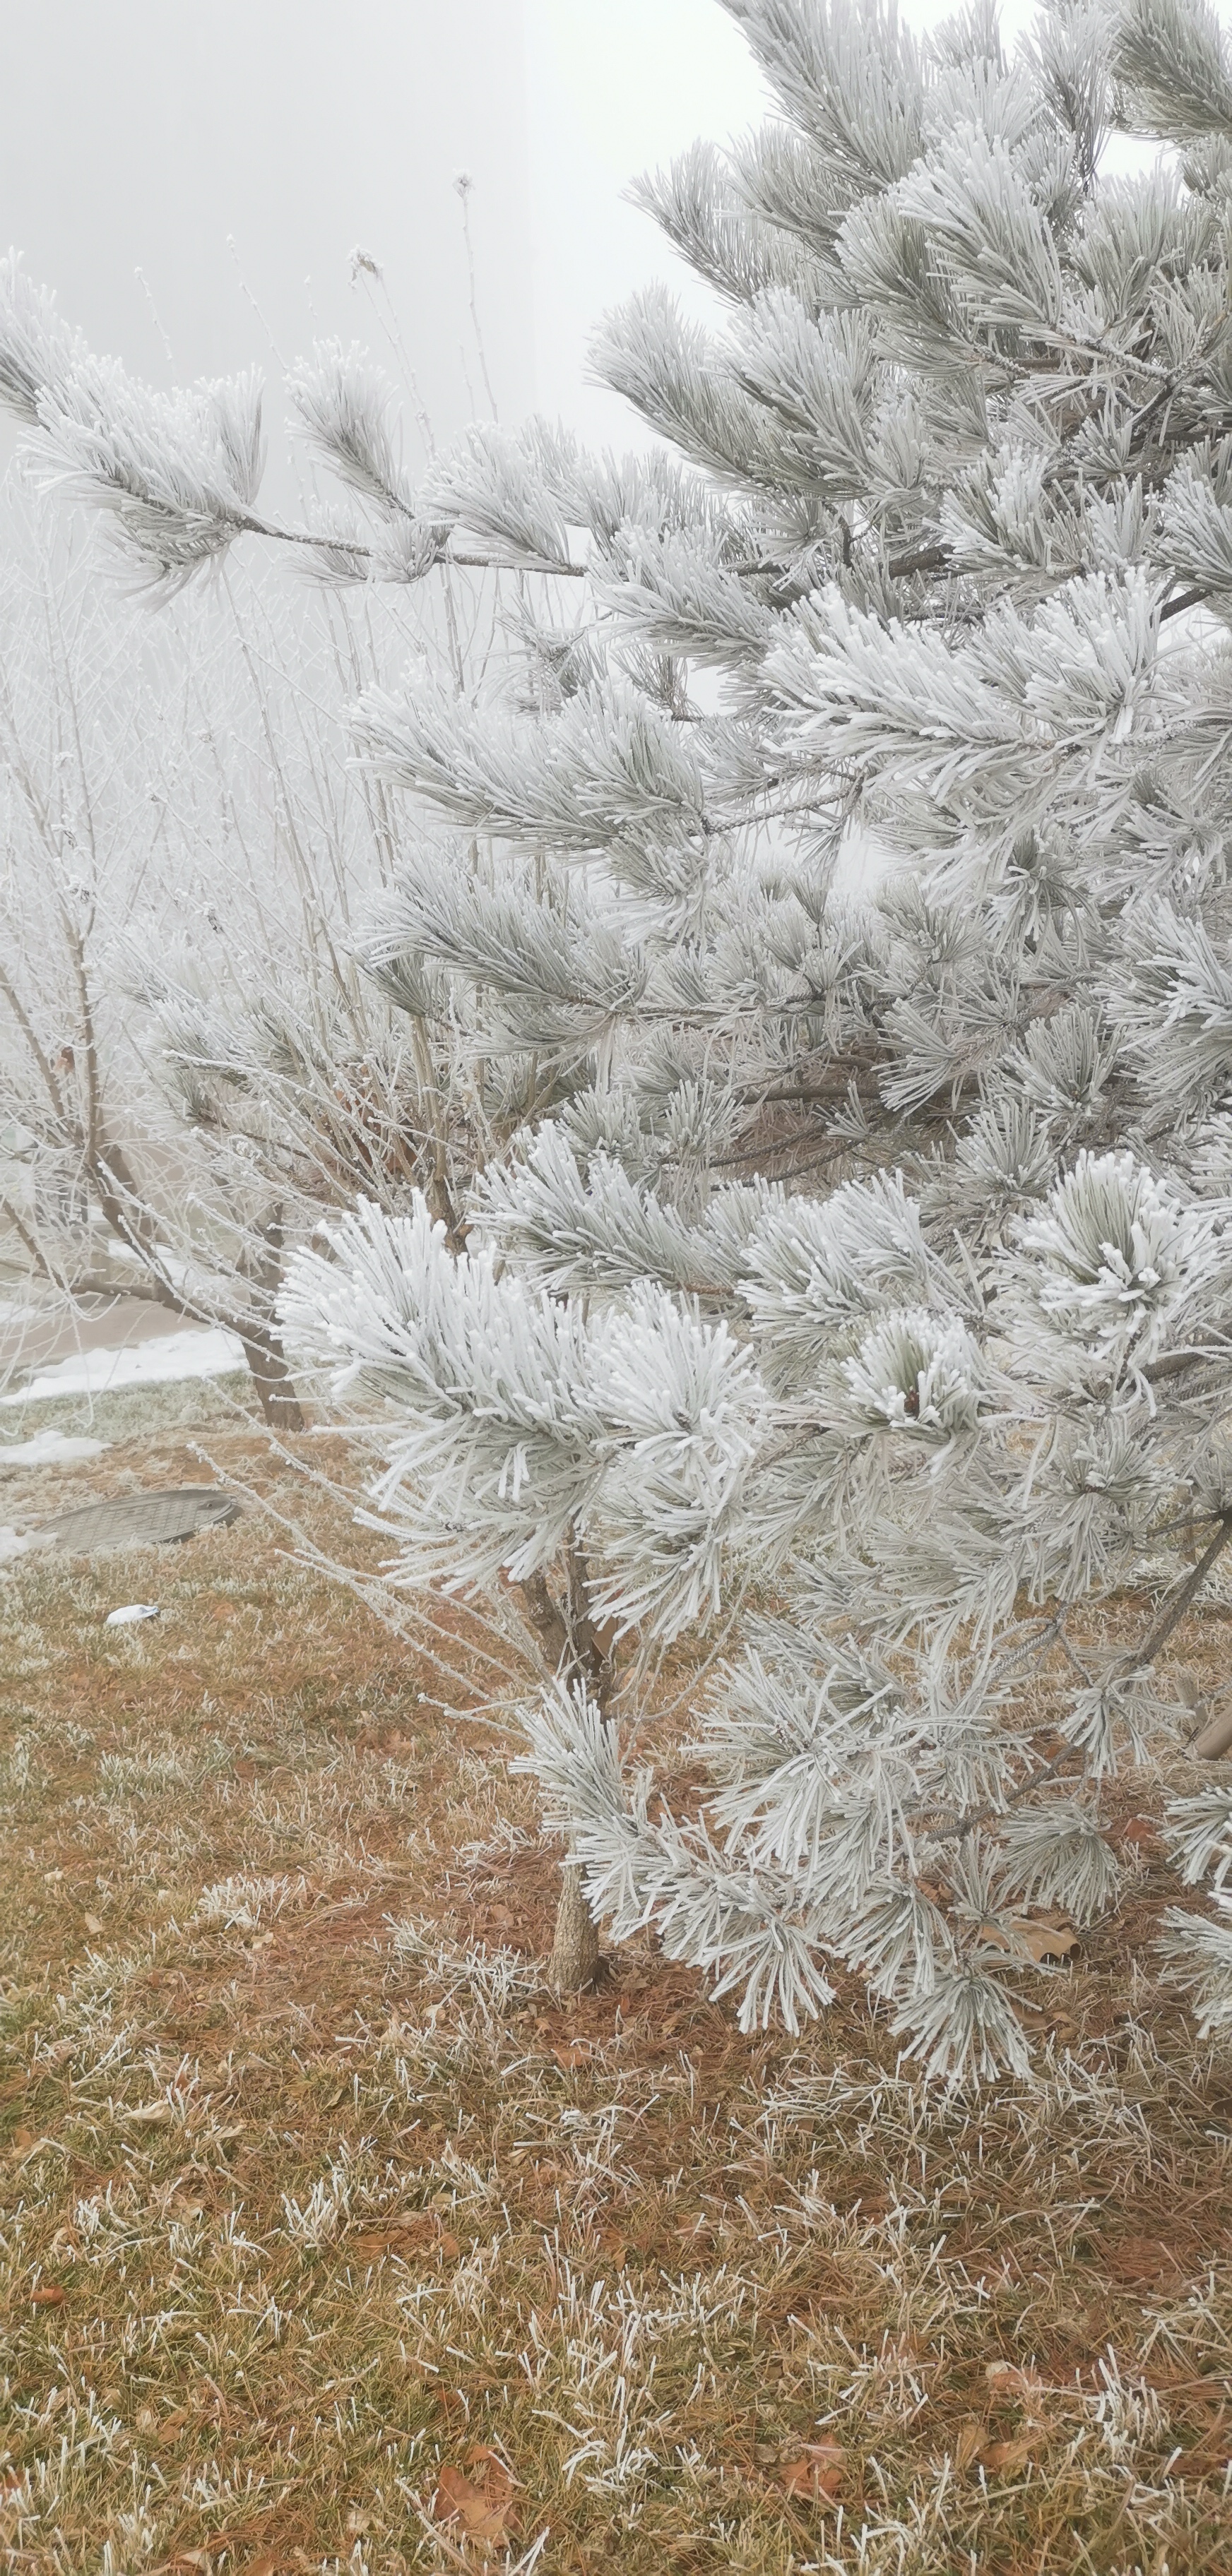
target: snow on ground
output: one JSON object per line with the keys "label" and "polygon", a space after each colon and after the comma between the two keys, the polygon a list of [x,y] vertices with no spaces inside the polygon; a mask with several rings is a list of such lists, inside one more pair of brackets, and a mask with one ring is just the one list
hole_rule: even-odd
{"label": "snow on ground", "polygon": [[238,1337],[220,1328],[192,1328],[150,1341],[80,1352],[40,1369],[23,1387],[0,1397],[0,1406],[11,1406],[33,1400],[84,1394],[96,1395],[126,1387],[225,1374],[244,1368],[244,1351]]}
{"label": "snow on ground", "polygon": [[0,1570],[29,1552],[47,1543],[42,1534],[37,1532],[20,1532],[11,1524],[0,1525]]}
{"label": "snow on ground", "polygon": [[24,1441],[0,1443],[0,1472],[51,1464],[65,1465],[89,1462],[102,1454],[109,1444],[94,1438],[69,1436],[49,1428]]}

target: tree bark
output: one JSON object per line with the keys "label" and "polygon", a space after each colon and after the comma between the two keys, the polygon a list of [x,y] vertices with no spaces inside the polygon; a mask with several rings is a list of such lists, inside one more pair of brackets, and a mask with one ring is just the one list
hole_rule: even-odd
{"label": "tree bark", "polygon": [[550,1986],[562,1995],[583,1992],[595,1983],[599,1962],[599,1933],[584,1896],[580,1864],[567,1860],[562,1869],[562,1884],[547,1975]]}
{"label": "tree bark", "polygon": [[[585,1558],[575,1541],[567,1547],[567,1600],[563,1611],[553,1600],[542,1573],[527,1579],[521,1587],[525,1607],[546,1656],[566,1682],[581,1678],[607,1723],[611,1721],[609,1705],[613,1682],[612,1665],[597,1636],[587,1608]],[[580,1865],[567,1859],[562,1867],[562,1884],[548,1969],[548,1983],[560,1993],[584,1991],[595,1983],[600,1958],[598,1930],[584,1896]]]}
{"label": "tree bark", "polygon": [[272,1334],[256,1337],[246,1333],[241,1335],[246,1359],[265,1420],[271,1428],[287,1433],[303,1432],[305,1426],[303,1412],[278,1337]]}
{"label": "tree bark", "polygon": [[[264,1417],[270,1427],[288,1433],[302,1432],[306,1425],[278,1333],[271,1322],[246,1331],[241,1324],[239,1330]],[[274,1207],[258,1230],[262,1253],[249,1272],[267,1313],[271,1315],[282,1278],[283,1230],[281,1205]]]}

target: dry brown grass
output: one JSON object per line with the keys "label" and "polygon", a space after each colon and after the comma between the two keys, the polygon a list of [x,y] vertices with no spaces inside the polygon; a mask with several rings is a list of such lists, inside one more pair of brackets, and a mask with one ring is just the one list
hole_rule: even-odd
{"label": "dry brown grass", "polygon": [[[1179,2576],[1228,2564],[1232,2335],[1226,2207],[1232,2068],[1209,2057],[1150,1974],[1149,1933],[1166,1885],[1146,1839],[1131,1906],[1054,1979],[1045,2083],[967,2104],[922,2099],[855,1996],[803,2041],[744,2041],[696,1980],[646,1948],[617,1955],[601,1991],[564,2010],[539,1988],[554,1878],[499,1735],[432,1710],[433,1681],[349,1596],[292,1566],[250,1517],[179,1552],[22,1566],[3,1588],[0,2254],[7,2314],[0,2449],[0,2560],[24,2572],[351,2570],[351,2576],[530,2559],[544,2571],[831,2571]],[[96,1469],[3,1491],[3,1515],[202,1473],[169,1400],[151,1430],[121,1442]],[[209,1445],[235,1472],[290,1489],[255,1437],[213,1420]],[[143,1595],[164,1606],[149,1629],[105,1631],[106,1608]],[[1229,1631],[1190,1626],[1182,1654],[1218,1662]]]}

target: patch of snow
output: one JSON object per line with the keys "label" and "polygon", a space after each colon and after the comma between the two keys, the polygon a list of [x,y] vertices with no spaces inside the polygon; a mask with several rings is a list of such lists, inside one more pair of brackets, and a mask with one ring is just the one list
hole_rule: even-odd
{"label": "patch of snow", "polygon": [[20,1442],[0,1442],[0,1473],[22,1467],[32,1467],[50,1464],[74,1464],[94,1460],[110,1445],[102,1440],[86,1437],[70,1437],[50,1428]]}
{"label": "patch of snow", "polygon": [[20,1533],[11,1525],[0,1525],[0,1571],[8,1564],[47,1543],[41,1532]]}
{"label": "patch of snow", "polygon": [[245,1367],[243,1347],[238,1337],[220,1328],[192,1328],[150,1341],[81,1352],[41,1369],[22,1389],[0,1396],[0,1406],[11,1406],[33,1400],[83,1394],[94,1395],[131,1386],[164,1383],[230,1373]]}

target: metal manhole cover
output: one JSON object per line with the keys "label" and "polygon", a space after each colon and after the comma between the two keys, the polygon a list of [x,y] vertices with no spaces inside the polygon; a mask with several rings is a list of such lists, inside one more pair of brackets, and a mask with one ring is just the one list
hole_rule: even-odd
{"label": "metal manhole cover", "polygon": [[141,1492],[108,1499],[71,1510],[43,1524],[38,1537],[61,1551],[81,1552],[185,1541],[200,1531],[224,1526],[239,1516],[240,1502],[220,1486]]}

